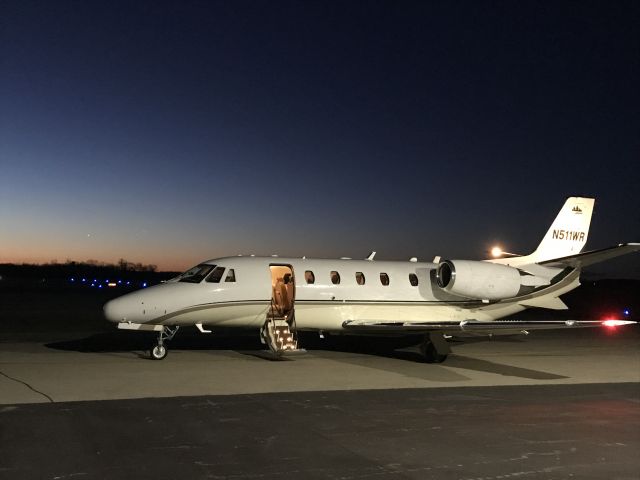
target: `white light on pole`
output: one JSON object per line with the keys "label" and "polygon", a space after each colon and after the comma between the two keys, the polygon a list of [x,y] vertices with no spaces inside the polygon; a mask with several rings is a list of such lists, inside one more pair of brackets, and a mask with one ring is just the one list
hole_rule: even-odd
{"label": "white light on pole", "polygon": [[520,256],[520,255],[513,253],[503,251],[501,247],[497,246],[496,246],[491,249],[491,254],[494,258],[498,258],[504,256]]}

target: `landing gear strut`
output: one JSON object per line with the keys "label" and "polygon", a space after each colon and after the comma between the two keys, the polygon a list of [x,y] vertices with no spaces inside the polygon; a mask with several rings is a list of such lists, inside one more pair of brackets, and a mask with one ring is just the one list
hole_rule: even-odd
{"label": "landing gear strut", "polygon": [[442,333],[434,333],[427,334],[420,346],[420,351],[423,358],[426,363],[441,363],[445,361],[451,350]]}
{"label": "landing gear strut", "polygon": [[159,333],[157,343],[152,347],[151,352],[151,358],[155,360],[161,360],[165,358],[168,352],[164,344],[165,341],[170,341],[174,337],[178,330],[180,326],[170,327],[165,325]]}

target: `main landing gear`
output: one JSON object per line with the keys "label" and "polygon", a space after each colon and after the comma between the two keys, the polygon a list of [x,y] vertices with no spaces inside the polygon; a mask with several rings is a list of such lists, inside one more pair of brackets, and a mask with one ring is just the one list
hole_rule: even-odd
{"label": "main landing gear", "polygon": [[420,345],[420,351],[423,358],[426,363],[440,363],[444,362],[451,351],[448,343],[444,338],[443,334],[434,332],[426,335],[424,340]]}
{"label": "main landing gear", "polygon": [[164,344],[165,341],[169,341],[173,339],[179,328],[179,326],[170,327],[165,325],[162,330],[158,333],[158,337],[157,342],[151,349],[151,358],[155,360],[161,360],[165,358],[168,352]]}

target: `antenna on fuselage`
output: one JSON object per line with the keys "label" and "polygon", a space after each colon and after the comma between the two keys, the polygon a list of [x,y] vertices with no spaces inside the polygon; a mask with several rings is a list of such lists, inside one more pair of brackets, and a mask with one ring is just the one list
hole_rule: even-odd
{"label": "antenna on fuselage", "polygon": [[371,261],[373,261],[375,256],[377,252],[376,251],[372,251],[366,258],[366,260]]}

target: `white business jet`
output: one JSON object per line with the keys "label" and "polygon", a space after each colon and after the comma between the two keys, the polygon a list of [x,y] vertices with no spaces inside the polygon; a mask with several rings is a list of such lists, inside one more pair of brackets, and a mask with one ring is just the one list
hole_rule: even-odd
{"label": "white business jet", "polygon": [[526,333],[530,330],[630,324],[635,322],[622,320],[592,321],[533,321],[499,320],[531,307],[559,310],[567,308],[559,296],[579,286],[580,269],[591,264],[640,250],[640,243],[622,244],[605,249],[581,253],[587,239],[594,203],[593,198],[569,197],[538,247],[531,255],[478,261],[434,259],[431,263],[419,262],[414,258],[408,261],[374,261],[375,251],[366,260],[291,258],[240,256],[209,260],[162,284],[130,293],[108,302],[104,307],[105,317],[123,329],[158,332],[157,341],[150,352],[153,359],[162,359],[167,355],[166,342],[174,336],[180,326],[195,326],[205,334],[217,327],[256,327],[262,340],[277,355],[299,351],[297,331],[369,335],[422,335],[421,352],[427,362],[443,362],[450,350],[447,337]]}

